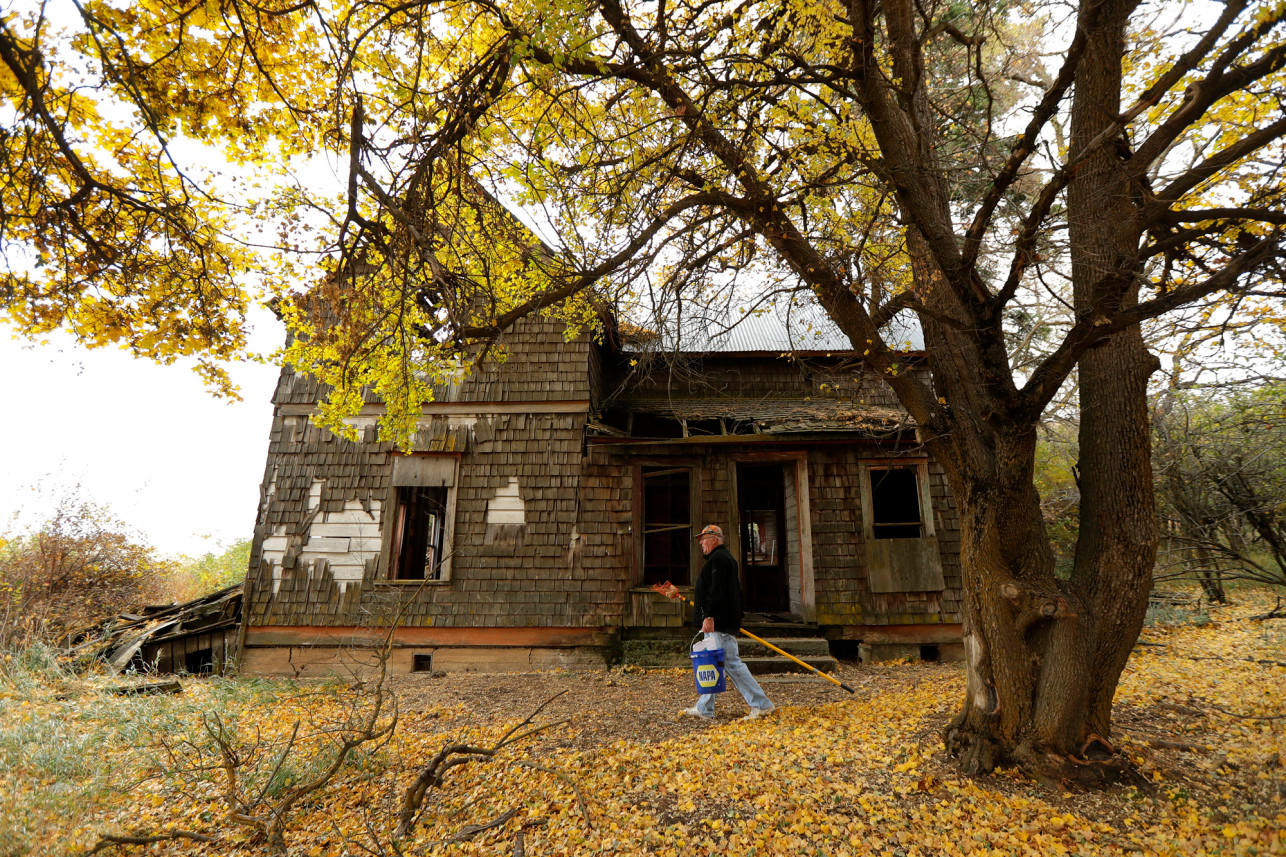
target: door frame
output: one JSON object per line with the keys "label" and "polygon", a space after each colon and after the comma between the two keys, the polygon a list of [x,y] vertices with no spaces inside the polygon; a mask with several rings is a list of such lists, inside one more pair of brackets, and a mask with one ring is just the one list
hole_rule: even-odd
{"label": "door frame", "polygon": [[[737,471],[739,464],[783,464],[783,486],[788,495],[793,489],[795,500],[795,515],[789,514],[789,503],[784,515],[786,535],[795,540],[799,566],[799,579],[798,590],[792,585],[789,565],[787,569],[788,599],[793,611],[798,604],[798,611],[805,622],[814,622],[816,618],[816,595],[811,526],[811,509],[809,497],[808,451],[771,451],[734,453],[727,458],[729,487],[729,507],[731,511],[730,530],[726,535],[728,547],[735,557],[742,557],[740,538],[742,527]],[[746,570],[740,569],[743,576]]]}

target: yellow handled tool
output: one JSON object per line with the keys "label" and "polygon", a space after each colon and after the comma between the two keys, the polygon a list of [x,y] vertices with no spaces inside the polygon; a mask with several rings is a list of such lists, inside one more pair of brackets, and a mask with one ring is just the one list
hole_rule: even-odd
{"label": "yellow handled tool", "polygon": [[[833,677],[821,671],[757,636],[748,632],[743,628],[739,628],[739,633],[759,643],[809,670],[818,676],[830,682],[851,693],[856,693],[853,688]],[[676,598],[685,602],[689,600],[684,598],[674,585],[667,583],[657,584],[652,587],[657,593],[671,598]]]}

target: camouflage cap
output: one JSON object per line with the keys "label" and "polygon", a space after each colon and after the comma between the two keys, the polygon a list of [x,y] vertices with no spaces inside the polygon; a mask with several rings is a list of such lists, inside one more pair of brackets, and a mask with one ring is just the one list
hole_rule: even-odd
{"label": "camouflage cap", "polygon": [[724,540],[724,533],[721,527],[714,525],[707,525],[695,536],[698,540],[704,536],[709,535],[715,536],[721,540]]}

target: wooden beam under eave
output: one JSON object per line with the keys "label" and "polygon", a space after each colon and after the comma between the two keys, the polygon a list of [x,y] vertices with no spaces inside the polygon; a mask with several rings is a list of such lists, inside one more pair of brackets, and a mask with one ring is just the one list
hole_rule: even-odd
{"label": "wooden beam under eave", "polygon": [[653,439],[598,437],[586,438],[591,445],[609,447],[615,450],[628,451],[645,448],[690,445],[807,445],[811,446],[840,444],[849,445],[857,443],[914,447],[919,445],[907,437],[899,438],[893,436],[873,437],[863,435],[855,436],[838,432],[830,433],[802,433],[796,434],[771,435],[767,434],[745,435],[705,435],[689,437]]}

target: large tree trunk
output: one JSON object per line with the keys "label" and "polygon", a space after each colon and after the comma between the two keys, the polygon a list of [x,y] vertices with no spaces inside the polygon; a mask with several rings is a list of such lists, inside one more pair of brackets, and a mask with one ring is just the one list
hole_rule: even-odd
{"label": "large tree trunk", "polygon": [[[1153,492],[1147,383],[1160,362],[1147,351],[1137,326],[1110,337],[1092,347],[1079,362],[1080,408],[1079,466],[1081,497],[1078,543],[1070,587],[1085,604],[1086,646],[1084,657],[1091,672],[1082,699],[1089,734],[1109,737],[1111,704],[1119,677],[1142,627],[1159,536]],[[1127,22],[1136,0],[1104,0],[1101,23],[1091,36],[1072,104],[1072,154],[1108,133],[1112,139],[1087,154],[1068,189],[1069,223],[1073,270],[1074,305],[1079,315],[1099,312],[1101,306],[1130,305],[1137,301],[1141,271],[1138,261],[1139,234],[1135,198],[1142,195],[1123,167],[1130,150],[1119,130],[1113,136],[1113,124],[1120,113],[1121,69]]]}
{"label": "large tree trunk", "polygon": [[[943,734],[947,747],[968,774],[986,773],[998,765],[1018,764],[1035,774],[1092,784],[1116,778],[1121,769],[1109,743],[1110,704],[1122,668],[1136,638],[1147,595],[1146,585],[1129,605],[1105,603],[1095,595],[1098,589],[1058,579],[1033,477],[1036,434],[1033,425],[994,429],[989,438],[989,468],[976,455],[963,462],[957,457],[947,468],[961,508],[961,558],[966,594],[964,631],[967,659],[967,683],[965,705]],[[1110,582],[1099,589],[1124,594],[1126,588]],[[959,448],[940,453],[948,461]]]}
{"label": "large tree trunk", "polygon": [[[909,224],[907,239],[917,296],[929,310],[921,315],[938,409],[919,414],[909,378],[889,381],[918,419],[925,442],[943,464],[960,506],[968,682],[964,707],[945,732],[947,747],[972,774],[1009,762],[1062,779],[1099,781],[1118,772],[1109,738],[1111,703],[1120,674],[1141,628],[1157,539],[1151,488],[1146,383],[1156,364],[1134,328],[1097,343],[1080,363],[1082,402],[1082,531],[1072,580],[1058,579],[1033,477],[1038,416],[1013,385],[1000,317],[986,287],[960,266],[943,236],[954,227],[944,175],[932,144],[934,116],[926,107],[911,3],[897,0],[882,4],[896,82],[897,110],[870,82],[883,79],[870,51],[862,56],[867,109]],[[1084,153],[1068,189],[1076,309],[1082,318],[1106,317],[1138,298],[1138,233],[1134,197],[1140,197],[1126,170],[1125,141],[1112,123],[1118,121],[1125,24],[1137,0],[1098,0],[1086,6],[1078,23],[1093,41],[1080,60],[1073,104],[1073,144]],[[855,19],[870,23],[870,5],[856,9]],[[863,29],[861,45],[871,44],[875,35]]]}
{"label": "large tree trunk", "polygon": [[[1081,591],[1055,576],[1053,554],[1035,485],[1036,421],[1010,406],[1010,388],[983,373],[984,357],[957,326],[930,318],[924,324],[936,394],[952,404],[950,425],[927,430],[927,442],[944,466],[961,510],[961,559],[965,594],[964,641],[969,662],[965,704],[945,733],[947,747],[969,774],[987,773],[999,764],[1019,764],[1039,774],[1100,780],[1105,771],[1087,762],[1111,755],[1107,744],[1094,739],[1107,731],[1089,716],[1099,688],[1114,689],[1120,666],[1104,685],[1095,658],[1097,617]],[[921,242],[912,230],[908,240],[918,285],[938,280]],[[934,307],[947,319],[954,307],[944,300]],[[1127,655],[1134,637],[1123,648]]]}
{"label": "large tree trunk", "polygon": [[[968,773],[981,773],[1001,763],[1017,763],[1034,772],[1091,783],[1113,778],[1121,770],[1109,740],[1111,704],[1119,678],[1142,626],[1158,537],[1152,488],[1146,384],[1157,364],[1135,327],[1096,344],[1080,362],[1081,427],[1080,442],[1081,523],[1073,576],[1067,581],[1057,579],[1033,481],[1035,427],[1018,425],[995,429],[989,473],[977,458],[956,459],[961,468],[954,480],[962,511],[962,559],[967,593],[965,639],[969,662],[966,705],[945,732],[946,744]],[[1122,164],[1129,151],[1109,130],[1118,113],[1125,26],[1134,0],[1105,0],[1077,81],[1073,105],[1073,149],[1105,135],[1108,141],[1088,154],[1068,190],[1076,312],[1112,310],[1138,298],[1137,230],[1131,183]]]}

